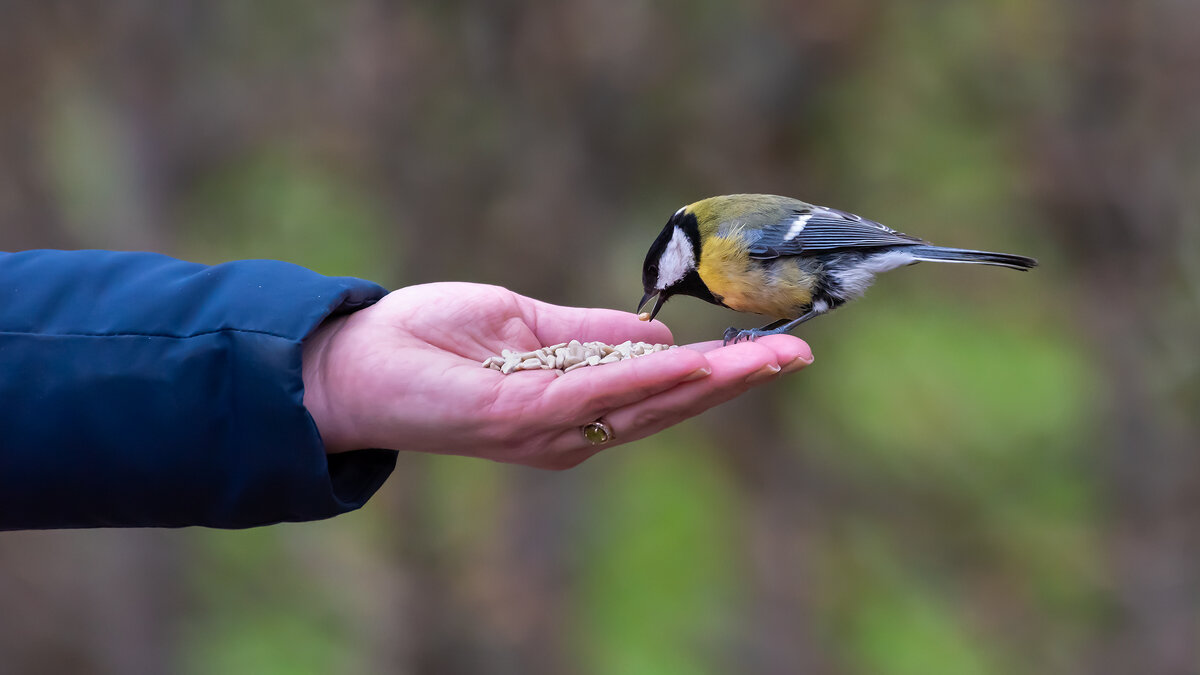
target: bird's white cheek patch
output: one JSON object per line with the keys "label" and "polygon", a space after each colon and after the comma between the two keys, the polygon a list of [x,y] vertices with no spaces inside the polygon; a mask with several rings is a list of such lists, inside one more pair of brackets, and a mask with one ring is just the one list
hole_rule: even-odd
{"label": "bird's white cheek patch", "polygon": [[808,221],[814,216],[810,213],[798,216],[792,223],[789,228],[782,241],[790,241],[800,234],[806,226]]}
{"label": "bird's white cheek patch", "polygon": [[695,265],[694,251],[690,240],[682,230],[676,227],[673,232],[671,239],[660,258],[657,288],[664,289],[681,280]]}

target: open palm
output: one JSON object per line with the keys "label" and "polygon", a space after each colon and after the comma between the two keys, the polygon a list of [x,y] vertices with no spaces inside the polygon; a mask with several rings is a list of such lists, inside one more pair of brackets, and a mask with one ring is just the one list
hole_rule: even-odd
{"label": "open palm", "polygon": [[[562,307],[527,298],[500,287],[466,283],[439,283],[408,287],[391,293],[374,306],[326,323],[305,344],[305,399],[330,452],[372,447],[467,455],[538,467],[562,469],[574,466],[602,448],[645,437],[697,414],[785,371],[796,370],[813,360],[805,342],[785,334],[724,347],[717,340],[601,366],[578,368],[569,373],[535,370],[504,375],[479,364],[503,349],[526,351],[574,339],[582,341],[672,343],[670,331],[660,322],[641,322],[632,314],[613,310]],[[579,427],[603,417],[616,436],[603,446],[593,446],[583,438]]]}

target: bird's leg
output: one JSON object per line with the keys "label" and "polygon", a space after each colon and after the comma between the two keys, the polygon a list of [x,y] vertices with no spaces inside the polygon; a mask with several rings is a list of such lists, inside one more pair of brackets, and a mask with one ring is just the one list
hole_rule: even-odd
{"label": "bird's leg", "polygon": [[815,310],[811,310],[795,319],[784,319],[776,321],[757,329],[746,329],[728,328],[724,334],[724,345],[733,344],[745,340],[752,341],[759,337],[788,332],[800,324],[823,313]]}
{"label": "bird's leg", "polygon": [[758,329],[739,329],[735,327],[728,327],[724,333],[723,339],[725,345],[745,339],[752,340],[760,334],[770,334],[765,331],[772,331],[788,323],[791,319],[782,319],[771,323]]}

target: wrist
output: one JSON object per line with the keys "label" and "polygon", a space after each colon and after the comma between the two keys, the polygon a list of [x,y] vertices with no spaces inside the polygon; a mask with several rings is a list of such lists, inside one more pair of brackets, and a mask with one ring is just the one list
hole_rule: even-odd
{"label": "wrist", "polygon": [[333,353],[336,348],[336,339],[348,319],[348,315],[326,320],[304,341],[302,351],[302,375],[304,390],[303,404],[314,421],[325,447],[326,453],[331,454],[355,449],[352,436],[346,426],[349,420],[337,410],[336,378],[337,370],[333,366]]}

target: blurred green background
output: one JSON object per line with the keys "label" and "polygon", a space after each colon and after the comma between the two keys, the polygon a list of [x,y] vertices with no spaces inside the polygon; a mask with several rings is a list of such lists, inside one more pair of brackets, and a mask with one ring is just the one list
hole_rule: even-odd
{"label": "blurred green background", "polygon": [[[581,0],[568,2],[73,2],[29,0],[0,3],[0,250],[45,247],[155,250],[202,262],[267,256],[394,286],[453,279],[495,283],[556,303],[633,309],[644,251],[675,208],[708,195],[746,191],[782,193],[860,213],[939,243],[1036,255],[1044,265],[1025,275],[995,269],[926,265],[891,273],[862,300],[798,331],[815,349],[816,365],[660,435],[604,454],[567,473],[547,473],[459,458],[402,455],[394,476],[365,509],[330,521],[235,532],[196,529],[4,533],[0,541],[0,664],[11,673],[378,673],[591,674],[818,673],[921,674],[1200,672],[1200,109],[1200,4],[1168,0],[867,2]],[[700,341],[755,320],[684,298],[662,312],[680,342]]]}

